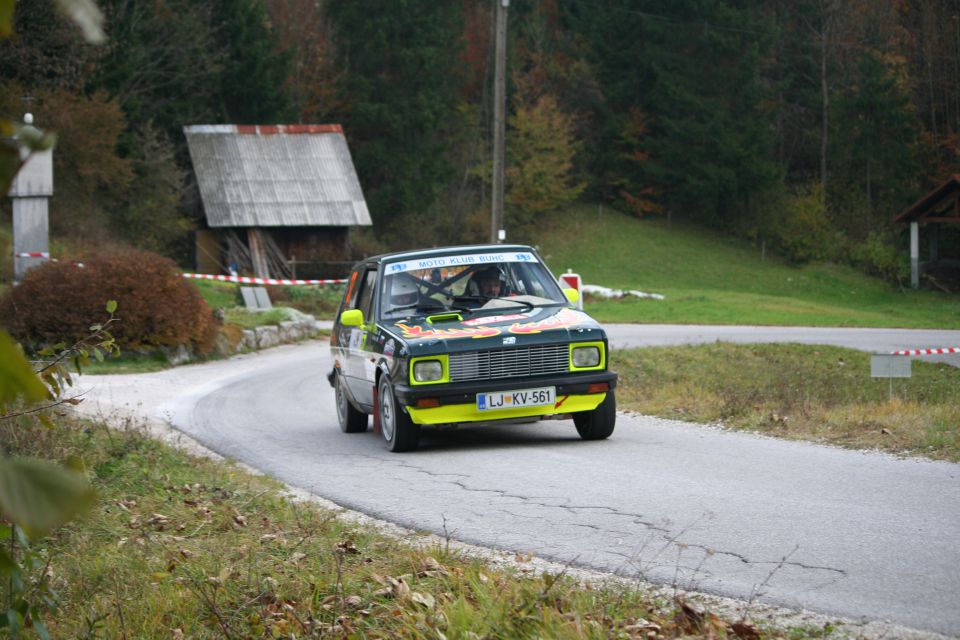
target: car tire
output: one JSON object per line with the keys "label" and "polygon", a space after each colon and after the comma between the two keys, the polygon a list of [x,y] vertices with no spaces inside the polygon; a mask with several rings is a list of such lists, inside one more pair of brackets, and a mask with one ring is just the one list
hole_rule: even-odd
{"label": "car tire", "polygon": [[601,404],[591,411],[579,412],[573,414],[574,423],[579,434],[583,440],[600,440],[608,438],[614,431],[616,419],[616,403],[614,391],[610,390]]}
{"label": "car tire", "polygon": [[378,407],[381,432],[390,451],[395,452],[413,451],[419,446],[420,426],[414,423],[396,399],[390,379],[387,375],[382,375],[378,387]]}
{"label": "car tire", "polygon": [[345,383],[340,375],[337,375],[335,385],[335,398],[338,421],[341,429],[344,433],[362,433],[366,431],[368,427],[368,415],[354,408],[349,399],[345,389]]}

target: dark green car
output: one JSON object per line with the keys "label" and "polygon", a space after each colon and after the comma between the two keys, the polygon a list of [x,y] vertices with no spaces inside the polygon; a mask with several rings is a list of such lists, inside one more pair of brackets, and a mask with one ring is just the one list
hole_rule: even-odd
{"label": "dark green car", "polygon": [[604,330],[593,319],[575,307],[577,291],[563,290],[531,247],[512,245],[482,245],[433,249],[375,256],[356,265],[350,275],[330,341],[334,367],[328,378],[335,390],[338,419],[343,432],[366,432],[370,414],[391,451],[408,451],[417,448],[421,426],[536,421],[544,417],[572,418],[581,438],[591,440],[608,438],[614,430],[616,415],[615,390],[617,375],[607,367],[608,344]]}

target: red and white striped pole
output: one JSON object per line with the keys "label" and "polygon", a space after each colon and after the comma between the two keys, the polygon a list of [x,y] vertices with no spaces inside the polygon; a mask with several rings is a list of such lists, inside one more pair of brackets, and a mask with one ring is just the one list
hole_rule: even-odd
{"label": "red and white striped pole", "polygon": [[892,352],[891,355],[908,356],[935,355],[960,354],[960,347],[944,347],[942,348],[918,349],[901,350]]}

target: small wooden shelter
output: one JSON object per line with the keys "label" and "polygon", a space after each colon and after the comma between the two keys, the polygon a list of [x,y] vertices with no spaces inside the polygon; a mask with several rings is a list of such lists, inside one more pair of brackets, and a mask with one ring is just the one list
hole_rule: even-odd
{"label": "small wooden shelter", "polygon": [[372,223],[342,129],[339,125],[193,125],[184,128],[209,230],[197,232],[197,269],[203,272],[233,270],[252,273],[258,277],[328,277],[344,270],[350,258],[350,237],[352,228]]}
{"label": "small wooden shelter", "polygon": [[[921,273],[941,269],[951,270],[960,269],[960,256],[945,257],[941,254],[943,230],[943,225],[960,225],[960,174],[954,174],[949,179],[895,217],[895,223],[910,223],[911,286],[918,289]],[[921,261],[920,242],[920,231],[921,225],[927,238],[927,253],[925,261]]]}

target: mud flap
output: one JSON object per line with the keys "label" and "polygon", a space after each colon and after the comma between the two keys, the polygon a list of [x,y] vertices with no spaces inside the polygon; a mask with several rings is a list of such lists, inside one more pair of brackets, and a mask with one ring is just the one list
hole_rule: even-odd
{"label": "mud flap", "polygon": [[378,435],[381,435],[380,414],[378,396],[378,387],[374,385],[373,392],[373,432]]}

